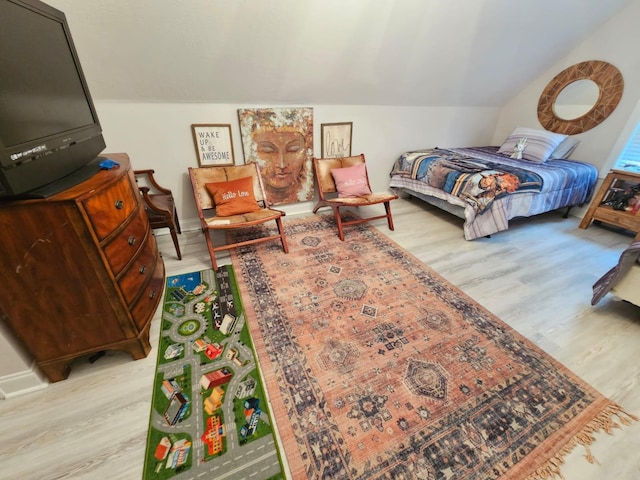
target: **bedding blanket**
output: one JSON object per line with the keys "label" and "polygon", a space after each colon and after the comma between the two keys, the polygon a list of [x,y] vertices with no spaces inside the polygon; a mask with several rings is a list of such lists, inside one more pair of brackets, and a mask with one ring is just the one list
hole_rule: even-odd
{"label": "bedding blanket", "polygon": [[593,286],[593,294],[591,304],[595,305],[627,274],[634,264],[640,261],[640,241],[634,242],[622,252],[617,265],[612,268],[599,279],[596,282]]}
{"label": "bedding blanket", "polygon": [[[464,236],[468,241],[509,229],[509,220],[519,217],[529,217],[561,208],[584,204],[589,201],[596,183],[598,171],[596,167],[588,163],[570,159],[550,159],[542,163],[513,159],[506,155],[498,154],[499,146],[452,148],[445,150],[436,149],[435,154],[439,155],[448,151],[461,156],[469,171],[452,170],[459,173],[447,172],[447,164],[452,157],[448,156],[439,162],[428,160],[435,152],[427,149],[405,153],[394,162],[389,187],[398,192],[404,192],[464,219]],[[518,178],[518,188],[513,190],[513,182],[508,181],[510,177],[493,175],[481,182],[484,169],[508,173]],[[465,178],[474,176],[477,186],[472,181],[464,183]],[[436,173],[432,179],[428,177],[429,169]],[[474,172],[468,165],[479,169]]]}
{"label": "bedding blanket", "polygon": [[390,175],[402,175],[425,183],[429,186],[443,191],[460,198],[472,206],[479,215],[489,210],[493,201],[505,195],[524,192],[540,192],[543,186],[543,179],[537,173],[514,166],[466,155],[457,151],[439,148],[404,153],[396,160]]}

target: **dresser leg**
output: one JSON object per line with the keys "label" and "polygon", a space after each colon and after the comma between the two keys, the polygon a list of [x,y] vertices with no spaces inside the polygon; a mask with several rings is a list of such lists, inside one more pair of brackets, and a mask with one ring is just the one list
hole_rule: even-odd
{"label": "dresser leg", "polygon": [[47,364],[37,363],[38,367],[51,383],[53,383],[67,379],[70,373],[70,365],[73,360],[63,360],[46,363]]}
{"label": "dresser leg", "polygon": [[126,352],[130,354],[134,360],[138,360],[147,357],[147,356],[151,350],[149,339],[150,321],[146,328],[139,334],[138,338],[122,344],[118,345],[118,349]]}
{"label": "dresser leg", "polygon": [[[116,345],[112,345],[110,349],[123,351],[129,353],[134,360],[146,358],[151,350],[151,346],[149,340],[149,336],[150,324],[146,329],[140,333],[138,338]],[[71,364],[76,358],[68,358],[63,360],[51,361],[44,363],[37,363],[38,368],[46,376],[50,383],[53,383],[67,379],[70,373]],[[89,359],[91,360],[99,353],[105,352],[101,350]]]}

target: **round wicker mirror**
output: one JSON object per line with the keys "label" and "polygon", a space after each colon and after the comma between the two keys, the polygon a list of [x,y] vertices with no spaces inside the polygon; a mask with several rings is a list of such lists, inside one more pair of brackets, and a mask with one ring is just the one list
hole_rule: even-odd
{"label": "round wicker mirror", "polygon": [[[567,68],[554,77],[546,87],[540,97],[538,104],[538,118],[542,126],[548,131],[570,135],[581,133],[595,127],[607,118],[617,106],[622,96],[624,85],[622,75],[616,67],[606,62],[594,60],[579,63]],[[557,116],[554,110],[554,105],[558,96],[566,86],[576,81],[585,79],[594,81],[599,89],[598,99],[589,111],[575,119],[564,119]]]}

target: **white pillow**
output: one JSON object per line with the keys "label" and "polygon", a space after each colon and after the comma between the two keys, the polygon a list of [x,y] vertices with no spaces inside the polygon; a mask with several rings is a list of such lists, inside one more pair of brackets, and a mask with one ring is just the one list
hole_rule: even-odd
{"label": "white pillow", "polygon": [[569,157],[573,152],[576,148],[580,142],[580,140],[570,137],[565,138],[549,157],[551,159],[565,159]]}
{"label": "white pillow", "polygon": [[505,154],[510,156],[514,151],[515,146],[520,139],[524,137],[527,138],[527,145],[523,152],[523,159],[539,163],[546,161],[563,140],[567,138],[567,135],[554,133],[547,131],[521,127],[516,127],[499,149],[497,153]]}

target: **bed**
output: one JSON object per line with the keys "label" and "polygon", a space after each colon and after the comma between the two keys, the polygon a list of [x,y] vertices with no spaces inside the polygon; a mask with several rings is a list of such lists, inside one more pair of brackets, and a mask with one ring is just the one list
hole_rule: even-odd
{"label": "bed", "polygon": [[519,159],[511,158],[508,153],[498,153],[505,150],[506,141],[501,147],[493,146],[443,149],[437,148],[405,152],[394,162],[390,175],[390,188],[400,195],[415,197],[464,219],[464,239],[471,240],[509,229],[509,220],[519,217],[529,217],[562,208],[582,205],[590,200],[597,180],[598,169],[589,163],[561,158],[550,158],[548,153],[542,160]]}

